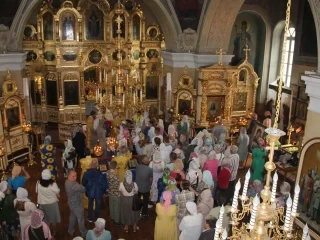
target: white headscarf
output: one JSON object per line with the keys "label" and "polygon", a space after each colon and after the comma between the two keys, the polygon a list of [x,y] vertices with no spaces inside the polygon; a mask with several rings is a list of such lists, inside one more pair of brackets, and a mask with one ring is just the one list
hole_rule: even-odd
{"label": "white headscarf", "polygon": [[7,189],[8,185],[7,181],[1,181],[0,186],[0,201],[5,198],[5,193]]}
{"label": "white headscarf", "polygon": [[125,177],[126,181],[128,184],[132,184],[133,180],[132,172],[129,170],[128,169],[125,173]]}
{"label": "white headscarf", "polygon": [[139,143],[137,142],[140,140],[139,133],[141,132],[141,128],[136,128],[135,130],[135,134],[136,134],[133,140],[133,144]]}
{"label": "white headscarf", "polygon": [[93,229],[99,232],[102,232],[104,230],[106,221],[102,218],[98,218],[95,223],[95,229]]}
{"label": "white headscarf", "polygon": [[191,215],[197,215],[198,211],[197,213],[197,205],[193,202],[187,202],[186,205],[186,207],[188,211]]}
{"label": "white headscarf", "polygon": [[176,132],[174,125],[169,125],[168,130],[168,135],[172,134],[173,136]]}
{"label": "white headscarf", "polygon": [[67,154],[70,152],[73,147],[72,142],[70,139],[65,140],[67,141],[67,147],[65,149],[64,153]]}
{"label": "white headscarf", "polygon": [[162,119],[159,119],[158,122],[158,126],[160,127],[164,127],[164,124]]}
{"label": "white headscarf", "polygon": [[17,190],[16,194],[17,198],[16,199],[20,201],[30,201],[28,198],[28,193],[26,189],[21,187],[20,186]]}

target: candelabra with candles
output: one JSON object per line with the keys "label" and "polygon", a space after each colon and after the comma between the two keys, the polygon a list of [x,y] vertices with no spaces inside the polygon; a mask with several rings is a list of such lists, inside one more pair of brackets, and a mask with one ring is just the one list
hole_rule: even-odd
{"label": "candelabra with candles", "polygon": [[[291,0],[288,0],[286,15],[286,21],[281,64],[280,69],[280,80],[278,86],[278,92],[276,108],[276,113],[273,127],[265,130],[268,135],[269,145],[268,150],[270,151],[269,158],[265,165],[267,173],[266,183],[263,190],[260,192],[261,202],[259,197],[248,198],[247,193],[250,177],[250,169],[245,177],[244,186],[240,196],[241,180],[239,179],[235,187],[231,210],[231,214],[232,236],[228,239],[242,239],[249,240],[258,239],[262,240],[269,239],[298,239],[297,234],[293,232],[293,226],[297,213],[299,194],[300,190],[299,183],[296,183],[293,200],[289,195],[286,204],[286,210],[282,207],[277,206],[276,201],[276,194],[278,179],[278,174],[274,172],[271,190],[271,173],[277,168],[273,161],[274,153],[276,148],[275,144],[279,141],[280,137],[284,136],[285,132],[277,129],[281,103],[282,85],[284,73],[284,65],[286,50],[286,41],[290,20],[290,14]],[[227,235],[222,226],[222,215],[220,212],[220,217],[217,222],[214,240],[227,239]],[[308,239],[308,232],[305,228],[302,239]],[[245,221],[244,217],[251,214],[249,223]],[[242,206],[239,207],[239,201]]]}
{"label": "candelabra with candles", "polygon": [[4,161],[4,160],[3,156],[4,157],[6,153],[4,148],[1,145],[0,148],[0,158],[1,162],[0,163],[1,163],[2,173],[1,181],[6,181],[8,179],[8,175],[6,171],[6,165]]}
{"label": "candelabra with candles", "polygon": [[[121,36],[122,32],[121,28],[121,24],[123,21],[124,7],[119,0],[115,7],[116,20],[117,28],[116,32],[117,36],[114,40],[114,42],[117,47],[116,61],[113,61],[112,54],[105,56],[105,62],[107,63],[106,68],[107,69],[103,77],[100,76],[100,82],[98,85],[98,94],[97,101],[99,105],[104,106],[112,112],[117,111],[119,115],[123,116],[131,112],[132,114],[137,111],[142,110],[143,106],[143,86],[141,78],[140,79],[139,69],[134,62],[132,55],[128,54],[128,58],[124,58],[122,50],[126,44],[130,47],[131,43],[129,39],[127,43]],[[105,95],[101,95],[103,91]],[[128,48],[131,52],[131,47]],[[102,82],[102,77],[105,80]]]}
{"label": "candelabra with candles", "polygon": [[28,150],[29,160],[27,164],[28,166],[29,167],[37,164],[36,163],[34,160],[34,156],[32,154],[31,143],[32,145],[32,138],[31,133],[32,135],[32,129],[31,122],[27,121],[25,121],[25,122],[22,127],[23,127],[23,131],[28,135]]}
{"label": "candelabra with candles", "polygon": [[93,153],[94,153],[96,157],[100,157],[103,156],[104,152],[103,152],[101,144],[100,146],[100,142],[98,139],[97,142],[95,146],[94,145]]}
{"label": "candelabra with candles", "polygon": [[109,137],[106,142],[107,148],[114,150],[118,148],[118,142],[115,137]]}

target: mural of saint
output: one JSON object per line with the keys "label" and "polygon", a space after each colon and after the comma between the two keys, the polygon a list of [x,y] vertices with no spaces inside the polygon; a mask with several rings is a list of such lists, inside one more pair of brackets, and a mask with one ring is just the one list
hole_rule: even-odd
{"label": "mural of saint", "polygon": [[70,15],[69,17],[65,17],[63,23],[63,33],[62,40],[75,40],[74,27],[74,21]]}
{"label": "mural of saint", "polygon": [[190,113],[190,101],[184,100],[180,100],[179,107],[179,114],[184,115],[190,115],[191,111]]}
{"label": "mural of saint", "polygon": [[239,33],[237,25],[235,25],[236,32],[236,36],[234,40],[234,48],[233,52],[234,56],[231,61],[232,65],[237,65],[241,60],[245,58],[245,52],[243,51],[246,47],[248,44],[248,47],[252,49],[251,47],[252,45],[251,36],[249,32],[248,31],[248,22],[246,21],[242,21],[241,24],[240,32]]}
{"label": "mural of saint", "polygon": [[209,112],[212,116],[216,116],[215,115],[217,112],[217,108],[215,102],[212,102],[210,106]]}
{"label": "mural of saint", "polygon": [[43,15],[43,28],[44,32],[43,34],[44,40],[53,40],[53,16],[49,13],[48,12]]}
{"label": "mural of saint", "polygon": [[157,76],[147,76],[146,83],[146,99],[157,99],[158,97],[159,77]]}

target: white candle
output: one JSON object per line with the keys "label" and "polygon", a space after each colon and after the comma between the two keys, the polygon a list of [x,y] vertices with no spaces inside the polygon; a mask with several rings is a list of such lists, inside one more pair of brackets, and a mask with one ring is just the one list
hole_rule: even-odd
{"label": "white candle", "polygon": [[311,239],[309,232],[306,238],[306,240],[311,240]]}
{"label": "white candle", "polygon": [[293,202],[292,211],[291,215],[295,217],[296,217],[297,210],[298,204],[299,195],[300,191],[300,186],[297,184],[296,184],[294,192],[295,194],[294,193],[294,198]]}
{"label": "white candle", "polygon": [[110,94],[110,105],[112,105],[112,94]]}
{"label": "white candle", "polygon": [[142,103],[142,90],[140,90],[140,100]]}
{"label": "white candle", "polygon": [[225,228],[222,235],[222,239],[225,240],[227,239],[228,235],[226,230]]}
{"label": "white candle", "polygon": [[308,225],[306,224],[303,229],[303,231],[302,240],[306,240],[307,236],[308,236],[309,230]]}
{"label": "white candle", "polygon": [[108,80],[108,74],[106,70],[105,79],[106,84]]}
{"label": "white candle", "polygon": [[219,237],[221,226],[220,220],[219,219],[216,223],[216,227],[215,231],[214,240],[219,240]]}
{"label": "white candle", "polygon": [[249,182],[250,178],[250,168],[247,173],[246,173],[244,186],[241,199],[243,200],[247,199],[246,198],[248,187]]}
{"label": "white candle", "polygon": [[128,81],[129,77],[128,79],[128,74],[126,75],[127,85],[128,83],[129,79]]}
{"label": "white candle", "polygon": [[135,98],[136,94],[134,92],[133,97],[133,101],[135,105]]}
{"label": "white candle", "polygon": [[275,172],[273,178],[272,192],[271,197],[271,202],[274,202],[275,200],[277,188],[278,175],[277,172]]}
{"label": "white candle", "polygon": [[258,196],[256,195],[253,201],[253,207],[252,209],[250,221],[249,225],[249,229],[253,229],[255,224],[257,210],[259,203],[260,205],[260,200]]}
{"label": "white candle", "polygon": [[102,80],[102,71],[100,67],[99,69],[99,82],[103,81]]}
{"label": "white candle", "polygon": [[105,58],[106,63],[108,64],[108,55],[106,55]]}
{"label": "white candle", "polygon": [[123,105],[125,105],[125,95],[123,93]]}
{"label": "white candle", "polygon": [[223,217],[225,210],[223,204],[220,209],[219,221],[222,223],[223,221]]}
{"label": "white candle", "polygon": [[100,105],[102,102],[102,95],[100,95]]}
{"label": "white candle", "polygon": [[239,191],[241,187],[240,179],[239,179],[236,185],[235,190],[235,191],[233,199],[231,212],[232,210],[233,212],[237,210],[238,204],[238,199]]}
{"label": "white candle", "polygon": [[112,77],[114,74],[114,70],[112,68],[111,73]]}
{"label": "white candle", "polygon": [[284,229],[285,231],[289,231],[290,230],[291,220],[291,214],[292,200],[290,196],[289,194],[289,196],[286,203],[286,213],[284,225]]}

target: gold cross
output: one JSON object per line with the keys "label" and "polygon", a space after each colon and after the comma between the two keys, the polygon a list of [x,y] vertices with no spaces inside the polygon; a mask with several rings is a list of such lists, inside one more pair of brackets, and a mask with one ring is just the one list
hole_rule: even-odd
{"label": "gold cross", "polygon": [[226,54],[226,52],[223,52],[222,48],[220,46],[219,51],[216,51],[216,54],[219,54],[219,60],[218,65],[222,65],[222,55]]}
{"label": "gold cross", "polygon": [[31,55],[32,61],[36,60],[35,59],[36,55],[33,51]]}
{"label": "gold cross", "polygon": [[248,45],[247,43],[246,46],[243,50],[245,53],[245,60],[248,60],[248,52],[252,51],[251,50]]}
{"label": "gold cross", "polygon": [[120,16],[119,14],[115,21],[117,23],[118,27],[117,31],[118,30],[122,29],[121,28],[121,24],[123,21],[121,17]]}

